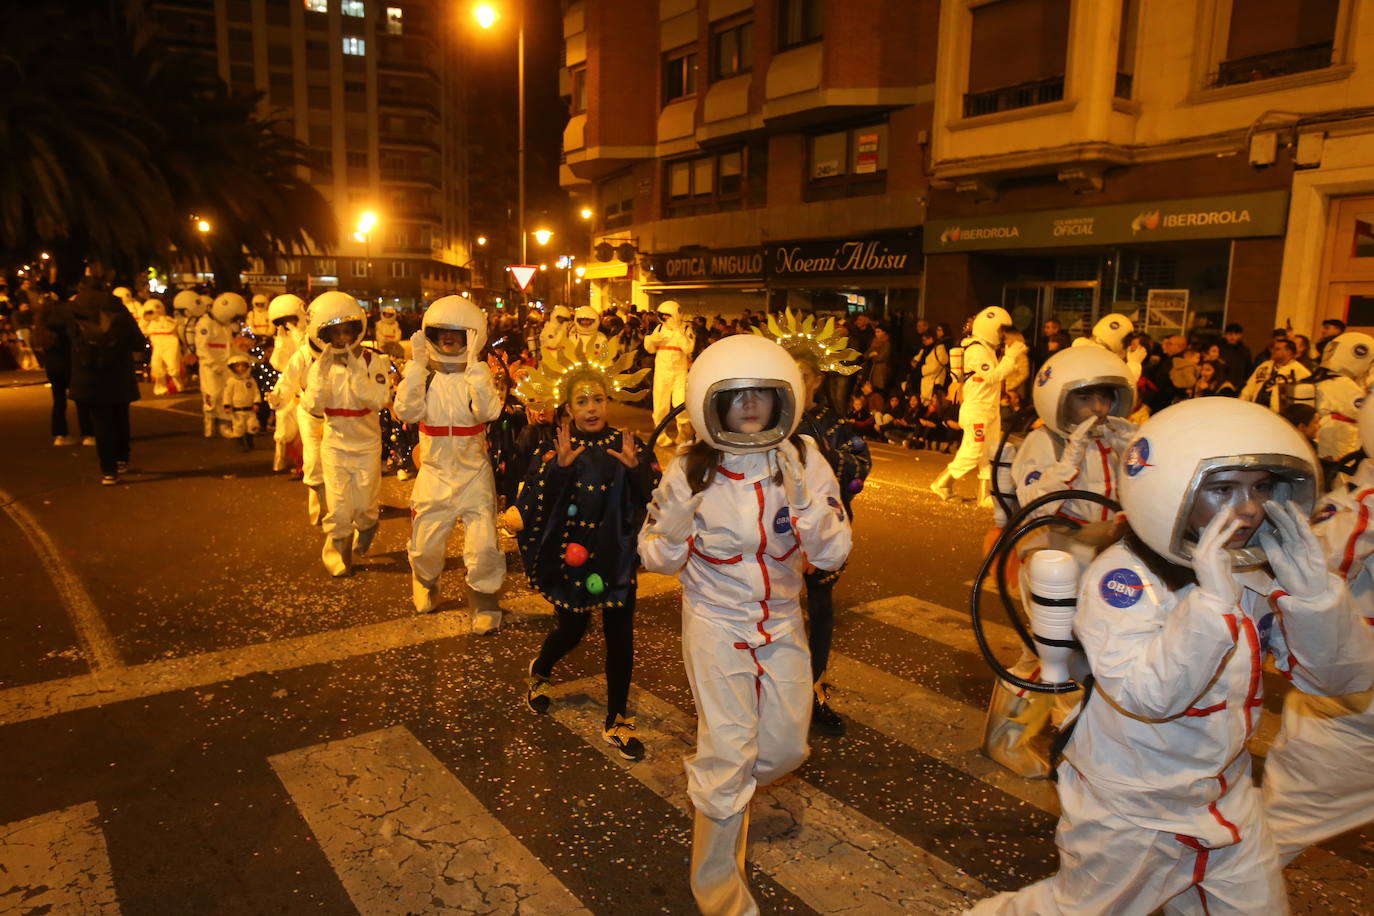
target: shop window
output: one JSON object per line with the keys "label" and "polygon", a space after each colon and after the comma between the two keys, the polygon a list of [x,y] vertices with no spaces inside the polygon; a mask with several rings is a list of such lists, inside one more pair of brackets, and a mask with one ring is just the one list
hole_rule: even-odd
{"label": "shop window", "polygon": [[888,124],[880,123],[813,135],[809,139],[807,200],[819,200],[882,193],[886,186],[886,169],[888,157]]}
{"label": "shop window", "polygon": [[364,0],[342,0],[341,5],[341,13],[346,16],[362,18],[366,15]]}
{"label": "shop window", "polygon": [[305,9],[309,12],[328,13],[328,0],[305,0]]}
{"label": "shop window", "polygon": [[711,77],[713,81],[727,78],[748,72],[752,69],[752,21],[734,21],[713,27],[711,39]]}
{"label": "shop window", "polygon": [[347,36],[342,39],[342,50],[344,55],[355,56],[364,56],[366,52],[365,47],[365,40],[357,37]]}
{"label": "shop window", "polygon": [[571,69],[569,74],[571,91],[569,107],[570,114],[575,115],[585,113],[587,109],[587,70],[585,65]]}
{"label": "shop window", "polygon": [[665,165],[665,217],[675,217],[698,214],[742,209],[744,197],[744,156],[742,148],[672,161]]}
{"label": "shop window", "polygon": [[1140,0],[1121,0],[1121,21],[1119,37],[1117,69],[1114,92],[1114,97],[1130,99],[1132,95],[1134,66],[1138,29]]}
{"label": "shop window", "polygon": [[1225,54],[1210,84],[1216,87],[1240,84],[1296,73],[1326,68],[1332,65],[1336,24],[1341,0],[1233,0]]}
{"label": "shop window", "polygon": [[402,7],[390,6],[386,8],[386,30],[388,34],[399,35],[403,34],[403,11]]}
{"label": "shop window", "polygon": [[780,51],[821,39],[823,32],[823,0],[779,0],[778,11],[779,22],[778,45]]}
{"label": "shop window", "polygon": [[664,104],[696,94],[696,67],[697,55],[694,50],[684,48],[665,54],[663,69],[663,100]]}
{"label": "shop window", "polygon": [[1063,100],[1071,0],[995,0],[973,8],[968,86],[964,102],[964,117],[970,117]]}
{"label": "shop window", "polygon": [[601,206],[601,228],[606,230],[620,228],[630,225],[633,221],[634,180],[632,175],[627,173],[602,183],[599,190]]}

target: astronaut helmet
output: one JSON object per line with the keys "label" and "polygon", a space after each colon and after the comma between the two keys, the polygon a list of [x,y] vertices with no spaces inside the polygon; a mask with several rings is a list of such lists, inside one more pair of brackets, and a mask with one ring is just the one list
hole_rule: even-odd
{"label": "astronaut helmet", "polygon": [[1370,459],[1374,459],[1374,387],[1355,402],[1359,409],[1357,421],[1360,438],[1365,455]]}
{"label": "astronaut helmet", "polygon": [[192,317],[198,317],[204,310],[197,311],[199,295],[193,290],[184,289],[176,293],[173,299],[173,308],[175,312],[183,312]]}
{"label": "astronaut helmet", "polygon": [[247,305],[241,295],[233,292],[224,292],[215,297],[210,306],[210,312],[214,320],[222,324],[230,324],[244,318],[247,313]]}
{"label": "astronaut helmet", "polygon": [[1119,354],[1124,351],[1126,338],[1134,332],[1134,325],[1130,318],[1118,313],[1113,313],[1105,316],[1095,324],[1092,333],[1092,338],[1114,354]]}
{"label": "astronaut helmet", "polygon": [[599,317],[595,309],[590,304],[576,308],[574,319],[578,334],[585,336],[591,336],[599,330]]}
{"label": "astronaut helmet", "polygon": [[1325,347],[1320,366],[1334,376],[1342,376],[1361,381],[1374,363],[1374,337],[1360,332],[1347,331],[1331,339]]}
{"label": "astronaut helmet", "polygon": [[1032,394],[1034,405],[1041,419],[1052,432],[1065,437],[1071,434],[1083,418],[1074,417],[1070,396],[1073,392],[1101,388],[1110,389],[1113,401],[1108,415],[1123,418],[1129,416],[1134,407],[1135,393],[1128,368],[1120,358],[1100,347],[1079,347],[1058,350],[1048,359],[1035,376]]}
{"label": "astronaut helmet", "polygon": [[213,297],[203,293],[198,293],[196,298],[195,311],[188,310],[188,314],[192,314],[196,318],[209,312],[210,308],[214,301]]}
{"label": "astronaut helmet", "polygon": [[[1310,443],[1286,420],[1263,405],[1230,398],[1202,398],[1180,402],[1161,411],[1142,424],[1128,446],[1122,461],[1119,499],[1131,528],[1151,549],[1172,562],[1190,567],[1199,532],[1189,521],[1195,507],[1206,497],[1203,491],[1209,477],[1217,472],[1264,470],[1274,475],[1273,501],[1292,502],[1303,516],[1310,516],[1322,476]],[[1260,530],[1274,530],[1267,518],[1242,546],[1228,548],[1234,568],[1251,568],[1267,561],[1258,537]]]}
{"label": "astronaut helmet", "polygon": [[380,310],[380,319],[385,320],[396,320],[398,312],[395,306],[391,305],[383,305]]}
{"label": "astronaut helmet", "polygon": [[1003,333],[1013,326],[1011,317],[1005,309],[996,306],[985,308],[973,317],[971,323],[970,336],[995,348],[1002,343]]}
{"label": "astronaut helmet", "polygon": [[[763,452],[776,447],[795,432],[800,420],[804,389],[796,361],[779,344],[756,335],[733,335],[709,345],[693,363],[688,372],[686,387],[686,409],[700,439],[722,451],[738,454]],[[768,411],[750,422],[760,428],[753,431],[731,431],[727,425],[727,415],[733,406],[758,403],[761,396],[772,403],[759,405]]]}
{"label": "astronaut helmet", "polygon": [[655,311],[661,322],[670,328],[676,328],[680,326],[681,322],[681,311],[679,303],[674,300],[666,300],[659,303]]}
{"label": "astronaut helmet", "polygon": [[[360,304],[352,295],[336,290],[330,290],[315,298],[309,308],[311,319],[311,336],[320,342],[322,351],[332,349],[340,353],[358,345],[361,341],[367,325],[367,316]],[[353,333],[353,340],[349,344],[335,345],[328,338],[329,328],[347,326]]]}
{"label": "astronaut helmet", "polygon": [[284,326],[285,320],[293,317],[297,319],[297,326],[304,324],[306,317],[305,303],[300,297],[293,294],[282,294],[273,298],[268,306],[268,317],[271,324],[279,328]]}
{"label": "astronaut helmet", "polygon": [[155,298],[151,298],[142,302],[142,314],[145,320],[166,316],[166,311],[164,303],[159,299]]}
{"label": "astronaut helmet", "polygon": [[554,307],[550,314],[550,319],[556,328],[562,328],[568,324],[572,319],[574,315],[573,311],[566,306],[559,305]]}
{"label": "astronaut helmet", "polygon": [[252,309],[256,311],[260,311],[268,308],[269,304],[269,298],[264,294],[253,294],[251,301]]}
{"label": "astronaut helmet", "polygon": [[111,294],[127,306],[134,298],[130,288],[123,286],[119,286],[111,289]]}
{"label": "astronaut helmet", "polygon": [[[482,351],[488,339],[488,325],[487,318],[481,307],[469,299],[458,295],[450,295],[438,299],[427,308],[423,316],[422,324],[427,340],[432,345],[428,350],[428,355],[437,362],[451,366],[462,366]],[[464,336],[464,349],[456,354],[446,354],[437,349],[439,334],[445,330],[461,332]],[[474,332],[475,354],[468,354],[466,346],[466,336],[469,331]]]}

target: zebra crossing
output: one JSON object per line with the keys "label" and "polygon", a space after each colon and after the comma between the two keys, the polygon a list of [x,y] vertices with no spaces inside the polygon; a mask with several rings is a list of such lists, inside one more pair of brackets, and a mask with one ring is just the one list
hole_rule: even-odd
{"label": "zebra crossing", "polygon": [[[833,655],[828,678],[839,687],[835,706],[851,721],[843,755],[822,739],[814,743],[812,760],[793,776],[760,792],[753,806],[749,858],[756,884],[777,890],[765,912],[956,913],[995,890],[1015,887],[1052,869],[1056,803],[1050,783],[1016,778],[979,754],[988,681],[964,615],[911,596],[892,596],[846,609],[866,624]],[[577,914],[609,911],[577,880],[587,861],[549,853],[549,847],[478,788],[476,774],[436,747],[431,733],[394,723],[268,754],[263,761],[281,788],[280,801],[308,826],[309,838],[355,909],[364,916],[438,912]],[[665,685],[663,674],[644,671],[630,700],[650,755],[640,763],[623,762],[600,737],[606,690],[599,675],[556,683],[551,716],[519,723],[554,735],[556,747],[594,749],[612,776],[587,795],[595,821],[609,820],[626,793],[643,792],[673,821],[658,849],[681,859],[659,864],[681,880],[666,889],[659,912],[693,912],[685,878],[691,817],[682,762],[696,742],[690,699]],[[0,826],[0,914],[56,912],[115,914],[121,910],[119,840],[103,827],[103,800],[97,797]],[[1308,853],[1289,874],[1295,912],[1370,912],[1357,892],[1333,898],[1327,888],[1362,887],[1370,865],[1326,848]],[[1004,659],[1020,645],[1010,628],[990,623],[987,634]],[[1278,724],[1272,710],[1264,711],[1271,724],[1255,741],[1261,755]],[[987,825],[1002,831],[978,836],[973,828]],[[890,629],[912,640],[898,644]]]}

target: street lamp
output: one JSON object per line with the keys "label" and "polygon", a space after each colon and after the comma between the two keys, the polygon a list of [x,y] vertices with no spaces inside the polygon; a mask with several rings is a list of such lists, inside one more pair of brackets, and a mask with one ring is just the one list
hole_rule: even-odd
{"label": "street lamp", "polygon": [[372,266],[370,260],[370,237],[379,220],[375,212],[368,210],[362,212],[359,217],[354,234],[354,240],[365,244],[365,261],[369,283],[372,281]]}
{"label": "street lamp", "polygon": [[580,211],[580,215],[583,220],[590,220],[593,214],[592,208],[587,207],[583,207]]}
{"label": "street lamp", "polygon": [[488,240],[484,235],[479,235],[476,239],[476,244],[480,247],[485,246]]}
{"label": "street lamp", "polygon": [[499,13],[489,4],[479,4],[474,11],[474,15],[479,25],[484,29],[490,29],[499,18]]}
{"label": "street lamp", "polygon": [[[521,244],[521,263],[527,263],[527,238],[525,218],[526,187],[525,182],[526,145],[525,90],[525,61],[524,0],[514,0],[517,25],[517,47],[518,141],[517,145],[518,173],[518,215]],[[500,17],[494,7],[487,3],[479,3],[473,11],[477,24],[484,30],[490,30]]]}
{"label": "street lamp", "polygon": [[196,228],[202,234],[210,232],[211,228],[211,225],[206,219],[198,219]]}
{"label": "street lamp", "polygon": [[539,245],[543,246],[547,245],[553,236],[553,232],[547,228],[541,228],[536,230],[532,233]]}

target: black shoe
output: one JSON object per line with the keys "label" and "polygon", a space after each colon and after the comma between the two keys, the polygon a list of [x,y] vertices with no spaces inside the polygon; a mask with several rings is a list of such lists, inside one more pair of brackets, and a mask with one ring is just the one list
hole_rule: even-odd
{"label": "black shoe", "polygon": [[118,475],[108,474],[102,476],[101,483],[104,486],[111,486],[119,484],[119,480]]}
{"label": "black shoe", "polygon": [[530,662],[528,670],[526,704],[529,709],[537,714],[543,715],[547,713],[551,704],[551,697],[549,693],[549,681],[545,678],[534,674],[535,659]]}
{"label": "black shoe", "polygon": [[128,469],[128,461],[116,461],[116,473],[119,475],[126,473]]}
{"label": "black shoe", "polygon": [[636,761],[642,760],[646,754],[644,745],[635,735],[635,718],[622,715],[617,715],[613,723],[607,726],[603,732],[603,737],[606,742],[616,748],[621,757],[627,760]]}
{"label": "black shoe", "polygon": [[811,729],[822,735],[836,737],[842,736],[845,732],[845,722],[828,704],[830,688],[828,684],[816,684],[811,723]]}

